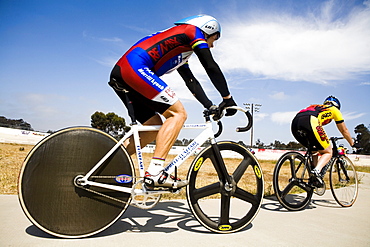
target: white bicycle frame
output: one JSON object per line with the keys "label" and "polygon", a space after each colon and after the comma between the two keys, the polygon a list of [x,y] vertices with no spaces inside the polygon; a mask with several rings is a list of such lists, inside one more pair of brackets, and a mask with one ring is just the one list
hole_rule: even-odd
{"label": "white bicycle frame", "polygon": [[[92,168],[87,174],[79,179],[79,184],[84,185],[82,186],[89,185],[128,193],[132,193],[132,189],[130,188],[90,181],[89,178],[124,142],[127,139],[133,135],[137,158],[137,164],[139,169],[139,173],[140,177],[144,177],[145,172],[144,163],[139,137],[139,132],[152,131],[158,131],[161,127],[161,125],[145,126],[137,125],[133,125],[130,131],[126,133],[122,139]],[[203,129],[203,131],[179,154],[163,169],[170,174],[195,152],[203,143],[210,139],[211,143],[215,143],[214,133],[211,122],[207,122],[202,124],[185,124],[182,129]]]}
{"label": "white bicycle frame", "polygon": [[[137,158],[137,163],[139,170],[139,174],[142,179],[145,173],[143,157],[140,142],[139,136],[139,132],[150,131],[158,131],[161,127],[161,125],[157,125],[147,126],[134,124],[130,131],[126,133],[122,139],[96,164],[86,175],[78,179],[78,183],[83,186],[88,185],[109,189],[122,192],[130,193],[132,192],[132,188],[125,187],[114,185],[107,184],[91,181],[89,179],[92,174],[124,143],[125,140],[133,135]],[[182,129],[203,129],[203,131],[179,154],[163,169],[169,174],[170,174],[195,152],[197,149],[199,147],[208,140],[210,140],[212,145],[216,142],[211,120],[205,123],[199,124],[187,124],[183,125]],[[229,107],[241,111],[245,113],[248,111],[240,107]],[[139,193],[140,189],[136,192]]]}

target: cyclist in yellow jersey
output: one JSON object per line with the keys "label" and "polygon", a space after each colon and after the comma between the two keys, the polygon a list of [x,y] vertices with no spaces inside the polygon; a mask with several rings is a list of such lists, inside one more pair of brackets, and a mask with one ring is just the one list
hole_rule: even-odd
{"label": "cyclist in yellow jersey", "polygon": [[332,149],[329,138],[327,136],[323,127],[329,123],[334,119],[338,129],[350,145],[353,146],[354,142],[344,122],[343,116],[340,111],[340,101],[334,96],[327,97],[322,105],[312,105],[298,112],[292,122],[291,129],[293,135],[297,141],[317,154],[321,154],[321,158],[319,160],[318,155],[314,155],[313,162],[315,167],[312,171],[313,174],[317,179],[319,183],[319,187],[323,185],[322,179],[320,174],[321,170],[329,161],[332,156]]}

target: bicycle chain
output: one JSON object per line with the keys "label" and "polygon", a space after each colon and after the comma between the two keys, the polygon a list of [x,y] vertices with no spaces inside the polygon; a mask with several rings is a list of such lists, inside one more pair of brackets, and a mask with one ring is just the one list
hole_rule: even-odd
{"label": "bicycle chain", "polygon": [[118,176],[90,176],[90,178],[115,178]]}

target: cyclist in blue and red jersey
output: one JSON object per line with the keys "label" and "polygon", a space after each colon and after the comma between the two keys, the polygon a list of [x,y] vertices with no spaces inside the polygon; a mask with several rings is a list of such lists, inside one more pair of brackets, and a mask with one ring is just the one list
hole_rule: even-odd
{"label": "cyclist in blue and red jersey", "polygon": [[329,123],[334,120],[338,129],[349,144],[353,147],[354,142],[344,122],[343,116],[340,111],[340,102],[335,96],[330,96],[325,99],[324,104],[312,105],[300,111],[293,120],[291,127],[292,133],[296,140],[306,147],[317,153],[321,154],[320,160],[317,155],[313,155],[313,162],[315,167],[312,171],[312,175],[316,177],[318,183],[314,184],[319,187],[323,186],[322,175],[320,173],[322,168],[328,163],[332,156],[332,147],[323,127]]}
{"label": "cyclist in blue and red jersey", "polygon": [[[221,27],[216,19],[207,15],[199,15],[186,18],[175,22],[175,26],[163,31],[153,34],[142,39],[132,46],[118,61],[111,72],[109,84],[125,104],[130,113],[130,117],[144,125],[163,125],[158,132],[146,132],[139,134],[142,147],[156,139],[156,148],[144,180],[149,188],[159,187],[179,188],[187,185],[188,181],[175,178],[163,171],[164,162],[182,127],[187,117],[187,113],[173,90],[159,77],[164,74],[177,70],[196,99],[207,109],[215,107],[212,102],[206,95],[200,84],[191,71],[187,62],[192,53],[196,54],[213,84],[223,99],[218,107],[222,109],[228,106],[235,106],[236,104],[231,96],[224,76],[211,54],[210,49],[221,34]],[[128,139],[124,144],[130,154],[135,152],[132,140]],[[234,115],[236,110],[227,109],[226,115]],[[159,114],[166,118],[163,123]]]}

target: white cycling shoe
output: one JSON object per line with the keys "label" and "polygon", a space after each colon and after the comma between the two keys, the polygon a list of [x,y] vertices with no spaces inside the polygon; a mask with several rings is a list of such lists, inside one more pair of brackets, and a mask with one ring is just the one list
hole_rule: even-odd
{"label": "white cycling shoe", "polygon": [[156,187],[161,187],[173,189],[179,189],[186,186],[189,182],[186,180],[182,180],[178,178],[176,178],[173,176],[163,171],[156,175],[152,175],[147,172],[145,173],[144,180],[145,185],[150,189],[154,189]]}

